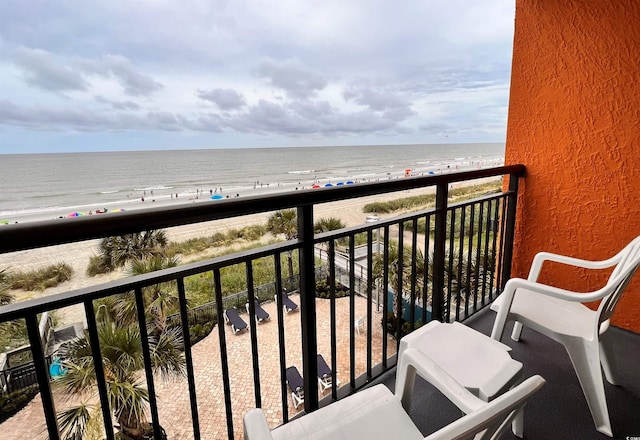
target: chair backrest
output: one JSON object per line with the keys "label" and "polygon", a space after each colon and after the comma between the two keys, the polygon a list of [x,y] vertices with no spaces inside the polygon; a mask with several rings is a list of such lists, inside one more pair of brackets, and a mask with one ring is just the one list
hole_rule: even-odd
{"label": "chair backrest", "polygon": [[609,326],[602,323],[608,323],[626,287],[637,270],[640,265],[640,236],[633,240],[622,250],[618,254],[615,258],[620,258],[620,260],[610,275],[607,285],[612,290],[609,294],[603,298],[598,308],[598,320],[597,324],[600,334]]}
{"label": "chair backrest", "polygon": [[507,429],[517,413],[526,403],[529,398],[543,386],[545,382],[543,378],[537,375],[531,377],[512,389],[478,409],[458,419],[425,438],[425,440],[449,440],[466,439],[485,440],[497,438],[500,433]]}
{"label": "chair backrest", "polygon": [[317,354],[317,373],[318,377],[324,377],[329,376],[329,378],[332,374],[331,368],[330,368],[325,360],[321,354]]}
{"label": "chair backrest", "polygon": [[285,372],[286,378],[287,383],[292,392],[295,392],[302,395],[303,385],[303,379],[298,370],[296,366],[292,366],[287,368]]}

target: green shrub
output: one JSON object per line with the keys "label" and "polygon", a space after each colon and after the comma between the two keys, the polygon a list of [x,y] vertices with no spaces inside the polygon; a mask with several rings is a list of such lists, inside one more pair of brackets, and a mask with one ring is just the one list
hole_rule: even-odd
{"label": "green shrub", "polygon": [[38,392],[37,386],[32,388],[24,389],[15,391],[7,395],[0,394],[0,423],[1,423],[20,410],[25,407]]}
{"label": "green shrub", "polygon": [[189,330],[190,338],[190,342],[192,346],[206,337],[210,334],[213,329],[215,324],[212,322],[208,322],[203,324],[196,324],[190,327]]}
{"label": "green shrub", "polygon": [[107,273],[112,271],[113,269],[103,258],[97,255],[94,255],[90,257],[88,266],[86,272],[87,275],[92,277],[101,274]]}
{"label": "green shrub", "polygon": [[167,251],[167,255],[173,256],[178,254],[182,254],[184,255],[188,254],[201,252],[207,249],[213,245],[212,240],[209,238],[199,237],[201,238],[194,238],[179,242],[172,242],[168,244]]}
{"label": "green shrub", "polygon": [[[331,297],[330,288],[330,279],[324,279],[316,282],[316,297],[319,298],[328,299]],[[351,295],[350,294],[350,290],[346,287],[340,283],[336,282],[335,289],[335,297],[339,298]]]}
{"label": "green shrub", "polygon": [[[363,209],[363,213],[389,213],[402,210],[431,207],[435,206],[435,194],[426,194],[422,195],[414,196],[392,200],[385,202],[374,202],[366,205]],[[500,181],[490,181],[482,184],[458,187],[449,191],[449,197],[450,201],[457,201],[470,199],[484,195],[499,192],[502,185]]]}
{"label": "green shrub", "polygon": [[255,241],[260,239],[267,233],[267,229],[265,225],[254,225],[248,226],[243,228],[240,232],[241,237],[246,240],[251,241]]}
{"label": "green shrub", "polygon": [[6,277],[6,282],[10,289],[35,290],[43,291],[48,288],[57,286],[59,284],[72,278],[73,274],[73,269],[65,263],[58,263],[39,269],[26,272],[18,271],[9,273]]}
{"label": "green shrub", "polygon": [[[387,331],[392,337],[396,338],[397,327],[398,323],[398,319],[393,312],[387,312]],[[401,332],[401,337],[405,336],[411,332],[411,323],[407,321],[403,318],[400,318]],[[422,326],[423,325],[422,321],[419,319],[414,322],[414,330]],[[385,324],[381,320],[381,324]]]}

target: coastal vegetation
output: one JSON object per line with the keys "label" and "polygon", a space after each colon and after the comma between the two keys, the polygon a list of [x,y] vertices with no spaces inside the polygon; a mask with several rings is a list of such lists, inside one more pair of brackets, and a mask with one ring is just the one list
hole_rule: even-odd
{"label": "coastal vegetation", "polygon": [[[415,249],[415,261],[413,261],[413,249],[408,246],[404,247],[402,251],[402,259],[400,259],[400,253],[398,242],[391,240],[387,251],[388,265],[385,266],[385,257],[383,253],[379,253],[374,256],[373,261],[372,275],[374,280],[378,285],[382,285],[385,271],[388,275],[389,288],[394,292],[393,299],[393,313],[397,311],[401,295],[406,297],[406,293],[414,291],[416,296],[415,301],[418,303],[422,302],[422,295],[425,291],[424,286],[424,277],[418,275],[424,273],[425,267],[429,262],[425,260],[423,253],[420,249]],[[429,297],[427,302],[431,302],[430,292],[428,292]],[[411,288],[415,286],[415,290]]]}
{"label": "coastal vegetation", "polygon": [[[297,212],[292,209],[276,211],[275,213],[270,216],[267,222],[267,230],[274,235],[283,234],[286,240],[292,240],[298,237]],[[294,273],[293,268],[293,251],[291,250],[287,252],[287,265],[289,272],[289,277],[293,277]]]}
{"label": "coastal vegetation", "polygon": [[256,224],[237,229],[231,229],[225,232],[217,232],[210,236],[193,238],[179,242],[175,241],[170,241],[165,252],[168,256],[193,254],[205,251],[213,247],[228,247],[238,243],[251,242],[260,240],[268,231],[266,225]]}
{"label": "coastal vegetation", "polygon": [[[26,324],[24,320],[15,320],[0,323],[0,346],[4,350],[10,350],[24,345],[28,339],[27,335]],[[0,306],[11,304],[14,300],[14,296],[10,291],[9,275],[6,269],[0,271]]]}
{"label": "coastal vegetation", "polygon": [[[106,390],[118,433],[116,437],[122,440],[140,440],[151,438],[152,428],[148,420],[149,394],[138,373],[145,367],[139,326],[131,325],[114,315],[109,315],[98,323],[98,336],[102,362],[105,373]],[[69,345],[63,365],[66,373],[54,381],[54,386],[63,390],[66,394],[76,396],[80,398],[94,395],[96,388],[96,367],[93,361],[93,355],[87,337],[72,341]],[[149,330],[148,344],[153,372],[164,379],[186,376],[182,337],[177,330],[163,330],[153,327]],[[57,414],[63,440],[71,440],[99,437],[103,437],[92,429],[101,418],[101,413],[98,407],[90,403],[82,402]]]}
{"label": "coastal vegetation", "polygon": [[8,274],[6,269],[2,269],[0,272],[0,306],[9,304],[13,301],[14,297],[9,291]]}
{"label": "coastal vegetation", "polygon": [[[435,206],[435,194],[425,194],[421,195],[401,198],[383,202],[375,202],[365,205],[363,209],[363,213],[375,213],[379,214],[386,213],[390,213],[415,209],[423,209]],[[449,194],[450,202],[464,200],[499,192],[502,184],[501,181],[492,181],[476,185],[462,186],[450,189]]]}
{"label": "coastal vegetation", "polygon": [[87,275],[92,276],[98,274],[110,272],[119,267],[123,267],[128,262],[158,255],[166,255],[166,248],[168,244],[168,239],[164,230],[150,230],[147,231],[104,238],[100,241],[98,255],[91,256],[87,270]]}
{"label": "coastal vegetation", "polygon": [[[3,282],[5,289],[32,291],[43,291],[48,288],[54,287],[63,282],[70,280],[73,275],[73,269],[65,263],[57,263],[38,269],[30,271],[9,271],[5,269],[1,271]],[[2,297],[0,297],[0,305],[2,305]]]}

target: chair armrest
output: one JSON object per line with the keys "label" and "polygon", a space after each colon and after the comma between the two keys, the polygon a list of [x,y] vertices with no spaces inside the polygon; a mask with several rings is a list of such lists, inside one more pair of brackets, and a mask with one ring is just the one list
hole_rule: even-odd
{"label": "chair armrest", "polygon": [[[465,438],[472,438],[472,435],[480,432],[486,428],[493,429],[491,438],[499,438],[500,433],[504,432],[506,423],[510,418],[507,416],[505,420],[505,413],[513,410],[517,410],[523,406],[529,398],[545,384],[545,380],[541,376],[537,375],[527,379],[522,383],[493,400],[478,411],[474,412],[454,421],[426,437],[424,440],[445,440]],[[505,421],[497,427],[496,423],[501,418]]]}
{"label": "chair armrest", "polygon": [[620,260],[620,254],[606,260],[598,261],[585,260],[547,252],[541,252],[535,255],[527,280],[532,281],[536,281],[542,269],[545,260],[588,269],[605,269],[616,265]]}
{"label": "chair armrest", "polygon": [[596,301],[601,299],[605,296],[610,293],[611,287],[607,285],[597,290],[589,292],[576,292],[532,281],[519,278],[513,278],[506,283],[504,291],[501,295],[507,294],[513,296],[518,288],[523,288],[538,293],[564,300],[569,301],[582,303]]}
{"label": "chair armrest", "polygon": [[243,418],[244,436],[245,440],[272,440],[272,436],[265,417],[264,412],[259,408],[252,409],[245,414]]}
{"label": "chair armrest", "polygon": [[607,285],[597,291],[580,293],[567,290],[520,278],[511,278],[505,285],[504,291],[500,295],[501,298],[499,308],[496,310],[492,304],[492,309],[497,311],[497,313],[492,331],[491,338],[500,341],[503,333],[516,290],[520,288],[523,288],[533,292],[572,302],[589,302],[598,300],[610,293],[611,286]]}
{"label": "chair armrest", "polygon": [[445,396],[461,410],[465,413],[470,413],[482,407],[485,403],[470,392],[430,359],[427,355],[415,348],[408,348],[403,351],[397,371],[395,394],[402,402],[404,408],[414,390],[411,387],[414,382],[411,377],[417,374],[433,385]]}

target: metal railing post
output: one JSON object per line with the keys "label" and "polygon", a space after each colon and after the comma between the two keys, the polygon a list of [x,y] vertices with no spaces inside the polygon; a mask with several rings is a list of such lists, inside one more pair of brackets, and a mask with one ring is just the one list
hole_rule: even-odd
{"label": "metal railing post", "polygon": [[435,214],[433,266],[432,270],[433,276],[432,311],[432,319],[442,321],[444,316],[444,276],[445,254],[446,229],[447,213],[448,187],[447,183],[437,184],[436,193],[436,203]]}
{"label": "metal railing post", "polygon": [[298,239],[301,243],[299,254],[300,291],[300,302],[303,369],[303,384],[305,395],[304,407],[306,412],[310,412],[318,408],[317,365],[317,343],[316,320],[315,289],[314,237],[313,212],[313,206],[305,205],[297,209],[298,225]]}
{"label": "metal railing post", "polygon": [[42,347],[38,323],[35,314],[28,314],[25,318],[28,335],[31,346],[36,375],[38,382],[47,431],[51,440],[59,440],[60,436],[57,423],[57,415],[51,390],[49,374],[44,355],[44,347]]}
{"label": "metal railing post", "polygon": [[508,204],[506,213],[506,217],[504,237],[504,248],[502,272],[500,290],[501,292],[504,288],[506,283],[511,277],[511,272],[513,252],[513,244],[515,233],[515,229],[516,213],[518,193],[519,177],[515,174],[509,174],[509,187]]}

